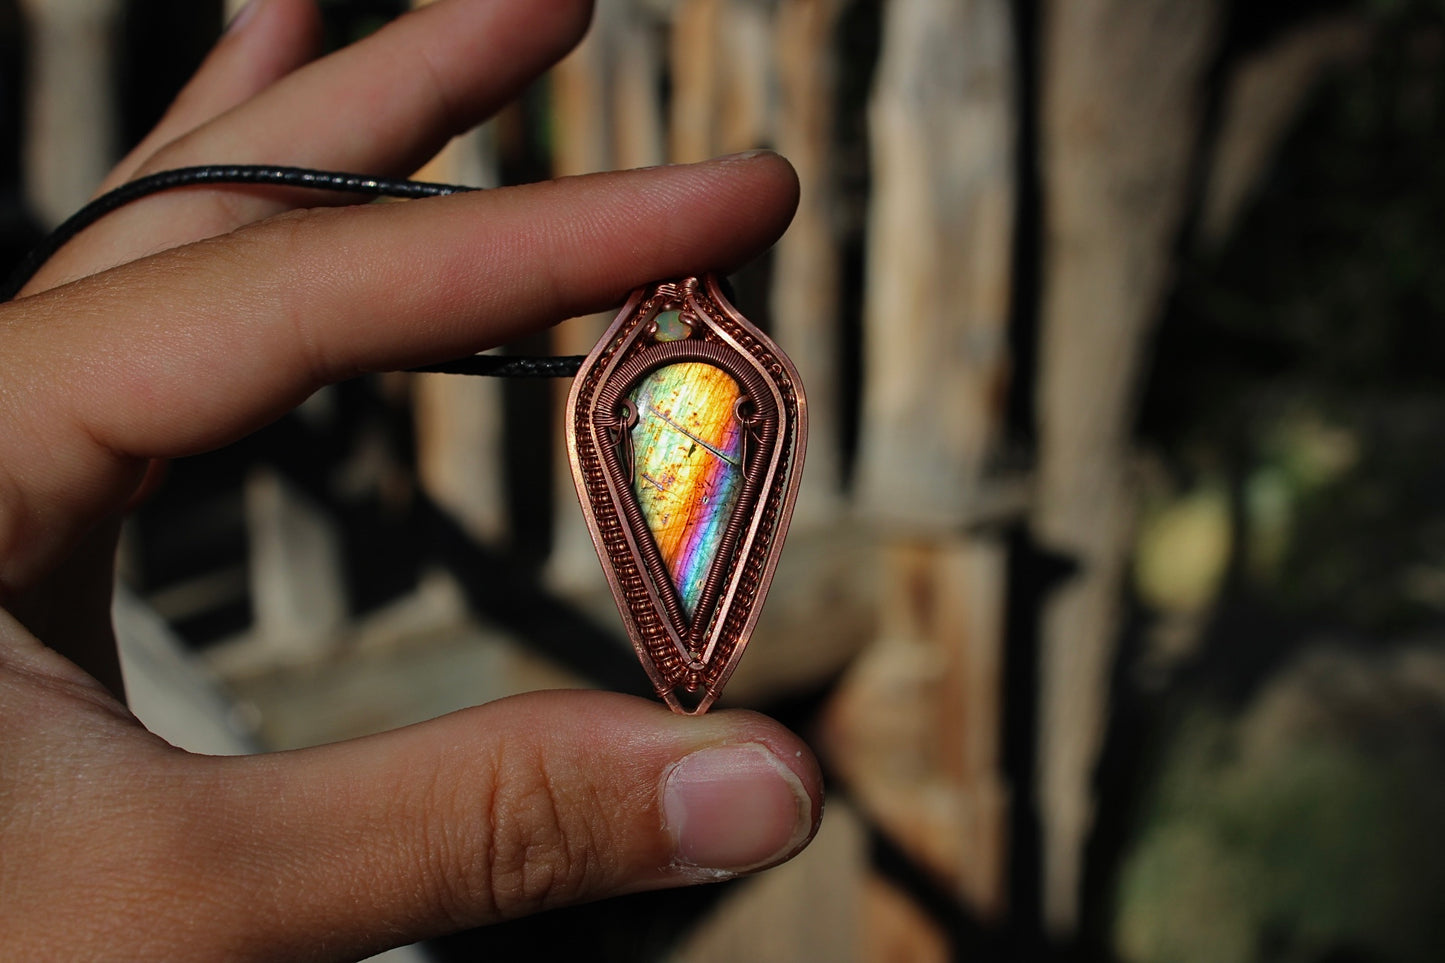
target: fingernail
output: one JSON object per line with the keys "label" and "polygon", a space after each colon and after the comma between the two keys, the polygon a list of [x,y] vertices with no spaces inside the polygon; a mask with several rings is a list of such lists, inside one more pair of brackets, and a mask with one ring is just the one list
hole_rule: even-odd
{"label": "fingernail", "polygon": [[228,34],[236,32],[243,28],[248,21],[252,19],[256,10],[261,4],[263,0],[249,0],[235,15],[227,25],[224,32]]}
{"label": "fingernail", "polygon": [[716,159],[722,162],[730,162],[747,161],[767,155],[771,155],[776,152],[768,149],[753,149],[745,151],[722,156]]}
{"label": "fingernail", "polygon": [[667,829],[674,839],[678,863],[683,865],[730,875],[769,865],[793,853],[805,840],[812,827],[812,802],[796,773],[760,743],[706,748],[683,758],[666,774],[663,792],[663,811]]}

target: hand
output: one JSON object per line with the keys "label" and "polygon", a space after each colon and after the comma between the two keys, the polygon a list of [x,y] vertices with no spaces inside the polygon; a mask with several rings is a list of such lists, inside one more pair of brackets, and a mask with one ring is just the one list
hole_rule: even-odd
{"label": "hand", "polygon": [[[806,746],[770,720],[738,711],[684,719],[640,699],[584,692],[524,695],[384,735],[312,750],[242,758],[190,757],[146,732],[121,703],[108,608],[117,519],[142,490],[154,462],[219,447],[276,418],[322,385],[366,371],[400,368],[467,354],[612,303],[647,280],[733,267],[776,239],[792,214],[798,185],[785,161],[768,155],[602,175],[425,201],[301,210],[317,198],[258,188],[193,188],[156,196],[114,213],[63,249],[15,302],[0,306],[0,721],[0,944],[17,959],[340,959],[569,902],[724,877],[779,862],[805,845],[821,812],[820,777]],[[201,163],[272,163],[405,175],[448,139],[496,109],[579,39],[590,13],[584,0],[442,0],[349,48],[313,63],[320,28],[312,0],[259,0],[227,34],[157,128],[114,172],[106,188],[153,171]]]}

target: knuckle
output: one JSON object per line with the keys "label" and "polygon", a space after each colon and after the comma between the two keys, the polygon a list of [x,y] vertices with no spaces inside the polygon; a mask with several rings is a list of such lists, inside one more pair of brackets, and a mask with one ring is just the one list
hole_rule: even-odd
{"label": "knuckle", "polygon": [[494,758],[483,787],[472,784],[465,799],[456,799],[436,811],[463,812],[463,818],[454,824],[471,827],[468,836],[460,841],[441,841],[428,847],[437,859],[438,897],[447,915],[460,922],[508,918],[579,900],[602,886],[605,872],[597,855],[606,851],[596,807],[589,804],[588,793],[564,787],[548,772],[545,758],[536,751],[502,750]]}
{"label": "knuckle", "polygon": [[[270,278],[260,296],[265,300],[267,310],[282,332],[288,335],[294,361],[303,366],[305,377],[316,385],[359,374],[330,356],[314,328],[313,301],[294,274],[299,264],[314,267],[317,251],[325,249],[328,232],[337,220],[338,212],[328,208],[301,208],[278,213],[231,234],[233,256],[253,270],[257,264],[268,265],[264,275]],[[324,283],[325,274],[312,270],[306,282],[313,288]]]}

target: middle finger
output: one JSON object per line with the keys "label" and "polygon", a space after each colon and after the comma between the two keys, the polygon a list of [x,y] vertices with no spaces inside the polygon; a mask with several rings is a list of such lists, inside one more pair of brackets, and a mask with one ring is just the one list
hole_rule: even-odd
{"label": "middle finger", "polygon": [[[262,164],[325,168],[402,176],[416,169],[451,137],[477,123],[518,94],[523,87],[575,45],[585,31],[591,12],[591,0],[443,0],[404,16],[364,40],[287,75],[251,99],[162,149],[136,171],[135,176],[196,164]],[[84,258],[69,253],[62,273],[53,267],[31,291],[61,283],[142,256],[222,233],[291,207],[328,203],[327,195],[251,187],[206,187],[161,195],[114,213],[83,235]]]}
{"label": "middle finger", "polygon": [[586,0],[444,0],[404,16],[366,39],[290,74],[248,102],[161,151],[138,175],[195,163],[254,163],[339,167],[400,176],[416,169],[452,136],[476,124],[517,95],[523,87],[572,48],[586,30],[592,5]]}

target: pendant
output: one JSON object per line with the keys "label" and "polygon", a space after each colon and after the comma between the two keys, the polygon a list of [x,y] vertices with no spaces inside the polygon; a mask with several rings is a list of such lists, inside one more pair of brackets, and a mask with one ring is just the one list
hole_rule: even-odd
{"label": "pendant", "polygon": [[806,442],[806,403],[798,373],[780,349],[726,300],[713,276],[657,283],[636,291],[578,371],[566,405],[568,455],[586,522],[631,641],[659,696],[677,713],[702,714],[714,703],[745,649],[770,584],[797,496]]}

